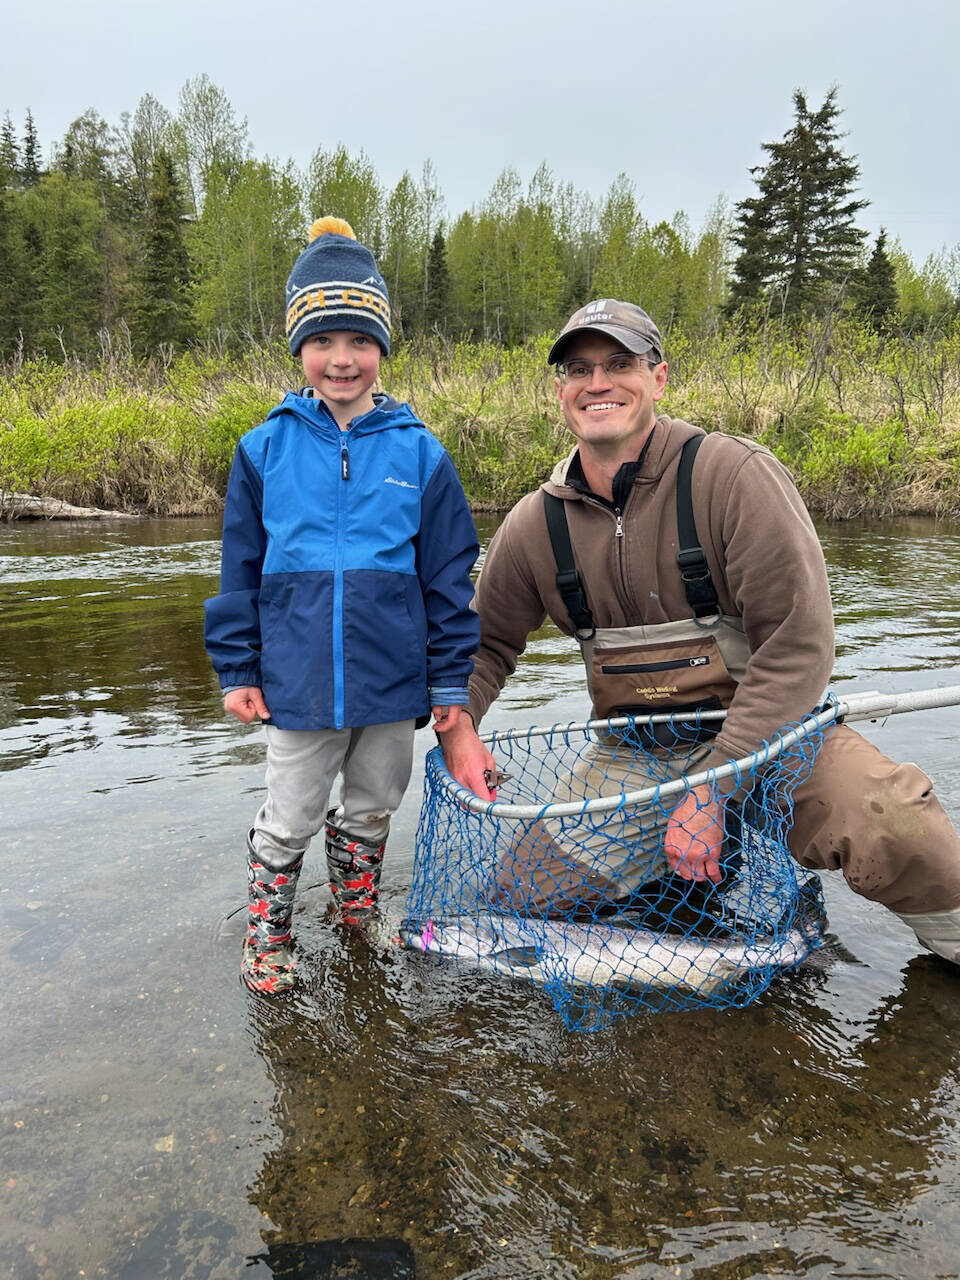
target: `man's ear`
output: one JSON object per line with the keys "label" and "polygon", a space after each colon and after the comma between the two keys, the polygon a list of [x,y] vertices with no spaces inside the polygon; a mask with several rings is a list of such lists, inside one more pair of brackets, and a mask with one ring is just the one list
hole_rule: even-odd
{"label": "man's ear", "polygon": [[558,396],[558,400],[562,402],[563,394],[563,385],[561,381],[558,377],[555,377],[555,386]]}
{"label": "man's ear", "polygon": [[654,369],[654,390],[653,397],[655,401],[660,400],[665,393],[668,376],[668,366],[666,362],[662,362]]}

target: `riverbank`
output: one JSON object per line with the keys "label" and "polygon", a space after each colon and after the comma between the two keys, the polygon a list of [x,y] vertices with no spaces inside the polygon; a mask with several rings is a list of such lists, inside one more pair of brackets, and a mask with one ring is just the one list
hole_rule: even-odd
{"label": "riverbank", "polygon": [[[833,518],[898,514],[949,515],[960,511],[960,331],[886,338],[859,324],[815,322],[801,335],[772,329],[691,337],[674,330],[669,345],[671,376],[664,411],[706,427],[753,437],[771,448],[790,467],[812,512]],[[207,514],[220,510],[235,444],[296,382],[296,371],[284,347],[252,348],[240,354],[196,349],[174,360],[142,362],[107,345],[97,365],[34,360],[6,369],[0,379],[0,515],[5,494],[28,494],[87,507],[162,515]],[[543,479],[569,446],[546,360],[550,340],[544,337],[517,348],[440,341],[401,348],[383,366],[383,390],[410,403],[451,452],[474,510],[502,510]]]}

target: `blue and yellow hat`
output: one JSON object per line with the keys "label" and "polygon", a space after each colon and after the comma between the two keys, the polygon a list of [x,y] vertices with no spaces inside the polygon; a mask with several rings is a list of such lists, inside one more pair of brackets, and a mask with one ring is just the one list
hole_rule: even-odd
{"label": "blue and yellow hat", "polygon": [[294,264],[286,285],[286,331],[292,355],[296,356],[306,337],[322,332],[345,330],[368,334],[376,340],[386,356],[390,349],[390,309],[387,289],[371,252],[358,243],[350,224],[340,218],[324,217],[315,221],[309,229],[309,243]]}

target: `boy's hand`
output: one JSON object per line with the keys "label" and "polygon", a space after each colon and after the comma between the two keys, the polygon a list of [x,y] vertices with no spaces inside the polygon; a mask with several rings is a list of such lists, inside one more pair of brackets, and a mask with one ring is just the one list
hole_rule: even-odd
{"label": "boy's hand", "polygon": [[270,720],[270,714],[263,699],[262,690],[256,686],[250,686],[232,690],[224,696],[224,709],[243,723],[248,724],[258,717],[262,720]]}
{"label": "boy's hand", "polygon": [[496,788],[489,785],[485,774],[491,777],[497,776],[497,766],[488,748],[478,737],[470,714],[463,714],[445,731],[446,735],[440,740],[447,769],[456,780],[482,798],[491,801],[496,799]]}
{"label": "boy's hand", "polygon": [[430,709],[435,719],[431,727],[438,733],[446,733],[455,727],[461,712],[461,708],[458,704],[451,706],[435,706]]}

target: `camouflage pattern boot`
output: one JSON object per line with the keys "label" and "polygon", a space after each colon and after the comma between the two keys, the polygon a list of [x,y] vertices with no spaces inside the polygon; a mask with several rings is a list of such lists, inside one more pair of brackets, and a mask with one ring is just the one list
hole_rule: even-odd
{"label": "camouflage pattern boot", "polygon": [[253,847],[251,830],[247,838],[247,849],[249,888],[249,911],[247,935],[244,940],[240,975],[243,983],[255,993],[278,994],[291,990],[296,984],[297,979],[291,932],[292,911],[295,892],[303,861],[302,855],[293,865],[280,871],[270,869],[260,860]]}
{"label": "camouflage pattern boot", "polygon": [[339,919],[344,923],[362,925],[375,918],[378,910],[379,885],[385,842],[374,844],[352,835],[334,823],[335,810],[329,810],[326,824],[326,855],[331,890],[338,909]]}

